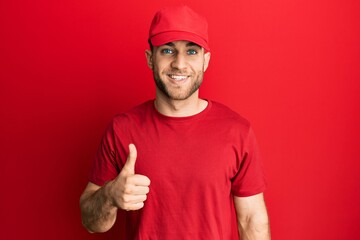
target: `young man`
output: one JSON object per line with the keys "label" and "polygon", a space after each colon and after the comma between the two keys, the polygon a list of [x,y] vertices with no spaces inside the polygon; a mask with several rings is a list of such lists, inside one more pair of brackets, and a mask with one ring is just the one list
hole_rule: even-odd
{"label": "young man", "polygon": [[152,49],[146,51],[147,64],[152,69],[156,87],[156,99],[142,104],[128,112],[116,116],[105,133],[92,169],[90,181],[80,199],[83,223],[90,232],[103,232],[109,230],[114,224],[118,211],[127,211],[127,239],[165,239],[170,240],[189,239],[238,239],[240,234],[242,239],[270,239],[268,217],[262,193],[265,189],[265,183],[257,146],[253,132],[248,121],[221,104],[199,98],[199,89],[210,60],[206,20],[186,6],[162,9],[155,16],[150,27],[149,42]]}

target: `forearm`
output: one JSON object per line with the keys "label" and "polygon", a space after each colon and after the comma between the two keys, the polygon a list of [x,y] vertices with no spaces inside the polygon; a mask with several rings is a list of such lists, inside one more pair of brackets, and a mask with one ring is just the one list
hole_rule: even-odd
{"label": "forearm", "polygon": [[115,222],[117,214],[117,208],[112,203],[109,197],[108,190],[108,184],[107,184],[93,192],[85,192],[82,196],[80,200],[81,214],[82,218],[82,222],[85,228],[86,228],[91,232],[104,232],[108,230],[112,227]]}

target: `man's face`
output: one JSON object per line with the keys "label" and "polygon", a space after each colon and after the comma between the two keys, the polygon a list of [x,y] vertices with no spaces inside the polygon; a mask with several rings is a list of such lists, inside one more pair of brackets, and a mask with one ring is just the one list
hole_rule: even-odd
{"label": "man's face", "polygon": [[184,100],[188,98],[196,92],[202,83],[204,73],[208,66],[210,58],[210,53],[204,53],[204,49],[194,43],[186,41],[175,41],[158,47],[154,47],[152,51],[146,51],[146,54],[149,67],[153,70],[154,79],[159,93],[172,100]]}

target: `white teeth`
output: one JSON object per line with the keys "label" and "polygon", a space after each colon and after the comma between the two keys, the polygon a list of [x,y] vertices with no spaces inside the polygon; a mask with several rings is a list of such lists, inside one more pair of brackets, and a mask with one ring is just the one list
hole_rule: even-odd
{"label": "white teeth", "polygon": [[187,78],[187,76],[172,75],[170,75],[170,79],[171,78],[178,81],[183,80]]}

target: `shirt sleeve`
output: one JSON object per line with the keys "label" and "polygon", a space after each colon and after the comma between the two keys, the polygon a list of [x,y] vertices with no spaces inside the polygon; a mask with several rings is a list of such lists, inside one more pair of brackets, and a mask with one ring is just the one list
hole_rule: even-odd
{"label": "shirt sleeve", "polygon": [[90,172],[89,181],[100,186],[104,185],[108,181],[112,180],[117,177],[119,171],[119,167],[117,163],[117,155],[115,144],[115,139],[114,126],[113,121],[109,125],[104,134],[99,147],[91,168]]}
{"label": "shirt sleeve", "polygon": [[232,193],[236,196],[241,197],[245,197],[254,195],[265,191],[267,184],[261,160],[261,158],[257,142],[256,141],[255,134],[250,126],[247,136],[244,141],[244,147],[242,151],[239,168],[238,172],[232,180]]}

